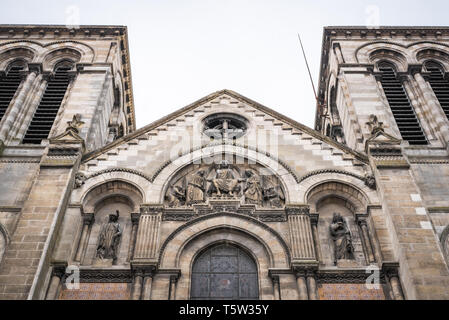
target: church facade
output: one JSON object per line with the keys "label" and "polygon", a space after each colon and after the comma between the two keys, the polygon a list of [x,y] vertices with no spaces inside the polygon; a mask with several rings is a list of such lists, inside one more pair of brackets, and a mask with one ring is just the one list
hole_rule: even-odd
{"label": "church facade", "polygon": [[142,128],[136,130],[128,43],[126,26],[82,26],[76,30],[60,26],[23,26],[0,25],[0,292],[0,299],[100,299],[175,300],[179,299],[358,300],[449,299],[449,28],[400,28],[325,27],[324,32],[315,126],[314,130],[232,90],[219,90]]}

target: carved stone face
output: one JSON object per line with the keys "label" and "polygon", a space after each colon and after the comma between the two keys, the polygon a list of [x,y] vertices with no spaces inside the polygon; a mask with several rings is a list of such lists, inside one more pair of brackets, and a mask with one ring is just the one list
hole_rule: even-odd
{"label": "carved stone face", "polygon": [[117,222],[118,220],[118,216],[115,214],[110,214],[109,217],[109,222]]}

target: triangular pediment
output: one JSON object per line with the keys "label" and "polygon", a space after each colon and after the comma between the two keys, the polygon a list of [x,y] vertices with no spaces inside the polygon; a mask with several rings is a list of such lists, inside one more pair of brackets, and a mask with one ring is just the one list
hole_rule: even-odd
{"label": "triangular pediment", "polygon": [[376,130],[369,139],[366,140],[365,149],[368,150],[369,145],[400,145],[400,144],[402,140],[395,137],[387,133],[383,130]]}
{"label": "triangular pediment", "polygon": [[293,135],[303,135],[318,140],[332,148],[338,149],[342,154],[346,154],[351,157],[366,162],[367,160],[366,156],[348,147],[333,140],[317,131],[306,126],[296,121],[233,91],[225,89],[211,94],[158,120],[143,127],[97,150],[87,153],[83,158],[83,162],[88,161],[107,153],[114,149],[120,148],[121,145],[134,143],[139,140],[145,140],[149,137],[157,135],[161,132],[175,128],[177,124],[198,114],[208,112],[215,110],[226,110],[232,107],[237,108],[243,112],[248,112],[254,117],[262,117],[273,125],[286,131]]}

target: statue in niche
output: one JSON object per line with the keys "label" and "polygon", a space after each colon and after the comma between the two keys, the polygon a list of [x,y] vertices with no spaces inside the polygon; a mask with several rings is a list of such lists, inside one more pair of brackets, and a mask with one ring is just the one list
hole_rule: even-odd
{"label": "statue in niche", "polygon": [[351,234],[345,220],[343,218],[339,213],[334,213],[332,221],[329,227],[330,235],[333,241],[334,245],[334,265],[337,265],[337,261],[341,259],[346,259],[350,260],[354,259],[354,248],[352,244]]}
{"label": "statue in niche", "polygon": [[203,170],[198,170],[192,178],[188,183],[187,189],[186,192],[186,203],[187,205],[204,202],[204,196],[206,180],[205,179],[205,171]]}
{"label": "statue in niche", "polygon": [[215,194],[220,197],[224,195],[228,195],[231,197],[237,196],[240,191],[239,183],[245,180],[241,179],[236,179],[231,169],[228,161],[224,160],[220,163],[218,170],[217,168],[216,173],[216,177],[208,181],[212,183],[208,191],[209,194]]}
{"label": "statue in niche", "polygon": [[245,203],[250,204],[262,205],[263,203],[263,193],[259,176],[252,170],[248,169],[245,172],[246,182],[246,186],[244,190],[245,202]]}
{"label": "statue in niche", "polygon": [[169,193],[166,197],[168,204],[169,207],[178,207],[184,205],[186,200],[186,193],[184,189],[180,186],[172,186]]}
{"label": "statue in niche", "polygon": [[122,228],[118,222],[119,216],[119,212],[117,209],[115,213],[110,214],[108,222],[103,225],[100,232],[99,237],[98,243],[97,247],[96,258],[103,260],[111,260],[113,261],[117,259],[117,253],[118,248],[121,238],[122,232]]}

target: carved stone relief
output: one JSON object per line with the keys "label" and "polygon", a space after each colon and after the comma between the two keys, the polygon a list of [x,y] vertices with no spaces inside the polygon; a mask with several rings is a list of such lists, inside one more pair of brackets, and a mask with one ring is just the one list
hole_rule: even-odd
{"label": "carved stone relief", "polygon": [[219,161],[221,162],[210,164],[193,164],[185,168],[174,177],[170,183],[165,195],[165,204],[169,207],[189,207],[195,204],[208,203],[209,199],[238,200],[243,204],[252,204],[259,207],[272,208],[283,208],[285,201],[285,197],[279,179],[270,171],[258,164],[251,164],[244,162],[236,164],[226,160]]}

